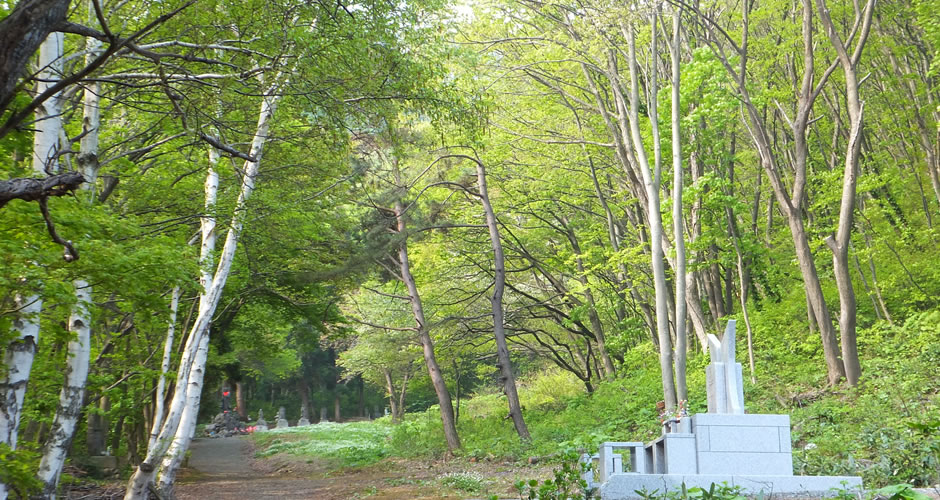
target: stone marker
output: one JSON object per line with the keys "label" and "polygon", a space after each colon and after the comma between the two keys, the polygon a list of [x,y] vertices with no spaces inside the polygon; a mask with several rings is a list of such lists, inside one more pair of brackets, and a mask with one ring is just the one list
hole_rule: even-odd
{"label": "stone marker", "polygon": [[651,443],[631,442],[602,442],[598,455],[583,455],[582,461],[597,462],[597,476],[590,472],[583,476],[590,486],[598,487],[601,500],[614,500],[642,498],[638,492],[658,490],[663,493],[683,491],[692,487],[700,487],[708,491],[711,485],[725,482],[729,485],[742,487],[745,494],[811,497],[837,496],[841,490],[862,489],[862,478],[853,476],[794,476],[793,472],[789,415],[745,414],[741,365],[735,361],[735,320],[730,320],[722,340],[712,335],[707,336],[712,363],[706,368],[708,412],[690,417],[682,412],[664,422],[662,435]]}
{"label": "stone marker", "polygon": [[301,416],[296,426],[309,426],[310,422],[308,417],[308,413],[306,405],[301,404]]}
{"label": "stone marker", "polygon": [[286,411],[284,407],[280,407],[279,409],[277,423],[275,427],[279,429],[282,428],[286,428],[290,426],[286,418]]}
{"label": "stone marker", "polygon": [[735,361],[736,340],[735,335],[735,320],[730,320],[726,328],[725,333],[720,341],[712,334],[708,334],[708,340],[711,363],[706,368],[707,399],[708,413],[731,414],[744,414],[743,385],[742,369],[741,364]]}
{"label": "stone marker", "polygon": [[329,421],[328,416],[328,411],[326,407],[322,407],[321,409],[320,407],[320,420],[318,420],[322,423],[327,422]]}
{"label": "stone marker", "polygon": [[263,416],[263,409],[259,409],[258,416],[257,420],[255,425],[256,431],[264,431],[268,430],[267,424]]}

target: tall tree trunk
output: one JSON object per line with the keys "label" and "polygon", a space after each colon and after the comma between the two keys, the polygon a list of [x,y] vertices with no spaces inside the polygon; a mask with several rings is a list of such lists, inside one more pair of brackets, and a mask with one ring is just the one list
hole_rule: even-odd
{"label": "tall tree trunk", "polygon": [[156,445],[156,441],[162,425],[165,411],[164,411],[166,384],[166,376],[169,371],[173,349],[179,300],[181,295],[181,288],[178,286],[172,290],[170,309],[170,314],[164,346],[163,357],[161,363],[161,370],[154,396],[155,400],[155,405],[154,409],[148,448],[154,448]]}
{"label": "tall tree trunk", "polygon": [[[530,434],[523,417],[505,334],[503,305],[502,301],[505,287],[505,280],[506,276],[504,255],[499,232],[497,219],[489,197],[485,168],[482,162],[477,158],[470,158],[476,163],[477,177],[481,201],[483,205],[493,253],[494,273],[494,282],[493,295],[491,299],[494,327],[494,334],[497,346],[497,355],[504,392],[508,398],[509,411],[518,435],[524,440],[530,440]],[[605,368],[612,372],[613,367],[603,343],[603,332],[598,331],[598,343],[605,360]],[[592,302],[588,305],[594,311]]]}
{"label": "tall tree trunk", "polygon": [[840,299],[840,326],[842,355],[847,383],[851,386],[856,386],[862,373],[858,356],[856,335],[857,303],[851,278],[848,254],[854,220],[855,201],[863,125],[863,105],[859,95],[859,85],[856,68],[869,34],[875,0],[868,0],[862,12],[858,12],[856,3],[856,16],[862,18],[862,27],[853,54],[849,54],[830,17],[825,0],[816,0],[817,9],[831,43],[835,49],[845,77],[846,100],[849,117],[849,132],[843,176],[843,186],[838,227],[835,237],[830,236],[825,240],[833,253],[834,272]]}
{"label": "tall tree trunk", "polygon": [[398,395],[394,383],[390,369],[384,368],[382,371],[385,378],[387,393],[388,391],[389,404],[393,423],[399,423],[398,404],[396,399]]}
{"label": "tall tree trunk", "polygon": [[[44,448],[37,475],[44,486],[40,498],[55,498],[58,483],[81,413],[89,368],[91,329],[91,317],[89,306],[92,302],[92,289],[85,279],[75,279],[73,283],[76,299],[68,323],[69,332],[75,337],[69,343],[65,382],[59,398],[59,403],[53,423],[51,436]],[[89,89],[84,96],[83,123],[86,133],[81,142],[82,154],[78,161],[84,173],[92,179],[97,178],[97,164],[99,116],[99,97]],[[48,48],[49,79],[44,85],[53,85],[61,76],[64,37],[58,33],[49,36],[41,47],[40,64],[46,63],[44,54]],[[58,116],[60,109],[59,96],[54,96],[42,105],[49,117],[54,113],[56,117],[50,125],[56,129],[48,132],[56,135],[47,139],[56,145],[62,132],[62,121]],[[81,195],[89,204],[95,201],[93,183],[85,183]],[[96,43],[90,43],[88,58],[95,57]],[[48,150],[45,154],[40,151],[38,158],[50,154],[52,150]],[[46,169],[49,174],[52,166],[47,164]]]}
{"label": "tall tree trunk", "polygon": [[677,397],[678,401],[686,401],[688,397],[686,378],[687,341],[686,322],[686,256],[683,220],[683,179],[680,117],[680,21],[682,9],[674,6],[673,21],[673,39],[670,48],[672,63],[672,99],[671,112],[672,128],[673,192],[673,216],[676,257],[675,274],[675,323],[676,339],[674,359]]}
{"label": "tall tree trunk", "polygon": [[158,474],[158,489],[165,498],[173,498],[173,486],[175,479],[175,473],[182,462],[191,440],[194,434],[203,385],[203,379],[209,344],[209,334],[203,334],[197,352],[192,363],[187,386],[177,388],[177,391],[185,391],[187,403],[181,415],[176,433],[162,461]]}
{"label": "tall tree trunk", "polygon": [[[426,366],[438,399],[445,437],[450,453],[462,447],[457,432],[453,404],[434,352],[434,346],[423,310],[423,305],[413,276],[410,270],[410,264],[407,245],[407,228],[404,212],[404,206],[399,196],[395,203],[395,213],[398,234],[401,239],[399,246],[398,254],[401,277],[407,287],[414,317],[417,324],[419,338],[422,348]],[[398,186],[402,186],[400,173],[396,159],[392,161],[395,171],[395,181]]]}
{"label": "tall tree trunk", "polygon": [[[0,442],[16,449],[18,431],[24,404],[25,393],[38,343],[40,330],[40,315],[43,303],[41,293],[24,295],[18,293],[13,296],[18,312],[11,327],[16,337],[5,348],[3,363],[0,374]],[[60,101],[58,95],[44,102],[37,110],[32,155],[32,170],[38,177],[56,173],[58,169],[58,142],[62,126]],[[14,84],[19,79],[22,66],[35,50],[36,46],[40,47],[37,94],[41,94],[58,81],[62,73],[63,36],[58,32],[46,37],[44,32],[23,57],[23,61],[10,69],[16,74],[5,74]],[[9,16],[0,21],[3,33],[7,35],[8,24],[14,22],[18,15],[36,16],[35,8],[42,10],[43,4],[37,3],[28,11],[29,3],[20,2]],[[0,500],[7,498],[6,486],[0,481]],[[62,19],[69,2],[60,3]]]}
{"label": "tall tree trunk", "polygon": [[[69,331],[76,337],[68,343],[68,362],[65,372],[65,383],[60,393],[58,406],[51,430],[51,435],[44,448],[38,474],[43,486],[40,498],[54,500],[60,475],[81,413],[88,372],[90,353],[90,315],[88,307],[92,300],[90,288],[86,286],[75,290],[77,302],[68,321]],[[82,280],[75,280],[77,285]]]}
{"label": "tall tree trunk", "polygon": [[629,119],[635,154],[638,159],[648,201],[648,221],[650,233],[651,261],[654,278],[654,287],[656,298],[657,337],[659,341],[661,371],[666,409],[670,411],[677,406],[677,398],[673,367],[672,345],[668,321],[668,290],[665,276],[663,246],[663,230],[659,194],[661,174],[660,142],[658,132],[657,99],[658,99],[656,70],[658,66],[657,29],[658,7],[657,13],[652,16],[652,36],[651,51],[654,59],[649,79],[650,95],[648,102],[649,116],[653,128],[655,160],[652,173],[641,135],[639,123],[639,86],[634,33],[632,27],[626,27],[628,44],[631,85]]}

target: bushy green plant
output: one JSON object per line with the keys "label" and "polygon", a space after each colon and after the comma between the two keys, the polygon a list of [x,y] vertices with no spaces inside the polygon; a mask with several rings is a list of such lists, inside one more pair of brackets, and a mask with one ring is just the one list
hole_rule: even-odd
{"label": "bushy green plant", "polygon": [[929,500],[930,497],[922,493],[913,490],[912,486],[908,484],[896,484],[887,486],[871,492],[870,498],[874,498],[888,500]]}
{"label": "bushy green plant", "polygon": [[588,486],[587,482],[582,478],[582,474],[588,471],[592,465],[580,462],[577,455],[573,453],[565,454],[560,468],[555,469],[553,478],[540,482],[534,479],[526,481],[522,480],[515,483],[515,487],[520,494],[520,500],[587,500],[595,498],[595,489]]}
{"label": "bushy green plant", "polygon": [[31,494],[40,491],[43,485],[36,477],[39,454],[24,447],[13,451],[7,444],[0,443],[0,482],[6,485],[10,493],[19,498],[30,498]]}
{"label": "bushy green plant", "polygon": [[470,472],[456,472],[444,474],[438,478],[442,485],[451,487],[455,489],[471,493],[477,493],[483,491],[486,486],[486,481],[484,477],[478,474]]}
{"label": "bushy green plant", "polygon": [[652,491],[644,490],[636,490],[635,493],[646,500],[746,500],[747,497],[743,495],[744,491],[742,487],[729,485],[725,482],[719,483],[712,483],[707,489],[699,487],[687,488],[683,482],[681,489],[662,493],[657,489]]}

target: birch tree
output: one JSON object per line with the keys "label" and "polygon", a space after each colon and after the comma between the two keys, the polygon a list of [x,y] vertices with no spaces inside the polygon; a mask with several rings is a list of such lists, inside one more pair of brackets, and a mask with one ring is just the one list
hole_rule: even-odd
{"label": "birch tree", "polygon": [[[0,438],[12,448],[16,448],[17,437],[24,401],[26,388],[39,339],[39,316],[42,310],[41,292],[30,296],[17,296],[15,301],[20,311],[13,325],[16,337],[4,354],[4,368],[6,372],[0,382]],[[62,132],[61,103],[58,94],[44,103],[37,111],[37,120],[33,143],[32,168],[37,175],[52,175],[58,173],[59,139]],[[63,69],[63,35],[54,32],[41,43],[39,56],[40,76],[37,92],[42,93],[60,79]],[[75,379],[68,381],[63,393],[66,398],[69,382],[84,381],[84,375],[80,369],[82,359],[78,359]],[[78,351],[81,346],[87,347],[87,341],[79,337],[74,346]],[[7,493],[6,486],[0,483],[0,499],[6,498]],[[49,212],[43,199],[41,205],[43,212]],[[54,492],[57,473],[52,485]],[[77,327],[81,328],[81,318],[79,318]],[[84,359],[87,373],[87,354]]]}

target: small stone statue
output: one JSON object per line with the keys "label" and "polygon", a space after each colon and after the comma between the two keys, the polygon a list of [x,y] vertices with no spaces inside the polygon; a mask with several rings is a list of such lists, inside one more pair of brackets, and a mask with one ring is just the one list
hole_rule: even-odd
{"label": "small stone statue", "polygon": [[297,424],[297,426],[307,426],[311,424],[308,417],[308,413],[306,405],[302,404],[301,407],[301,415],[300,419]]}
{"label": "small stone statue", "polygon": [[257,431],[264,431],[268,430],[267,424],[263,416],[263,409],[259,409],[258,416],[255,426]]}
{"label": "small stone statue", "polygon": [[281,428],[286,428],[290,426],[286,418],[286,411],[284,407],[279,407],[278,418],[276,427],[280,429]]}

